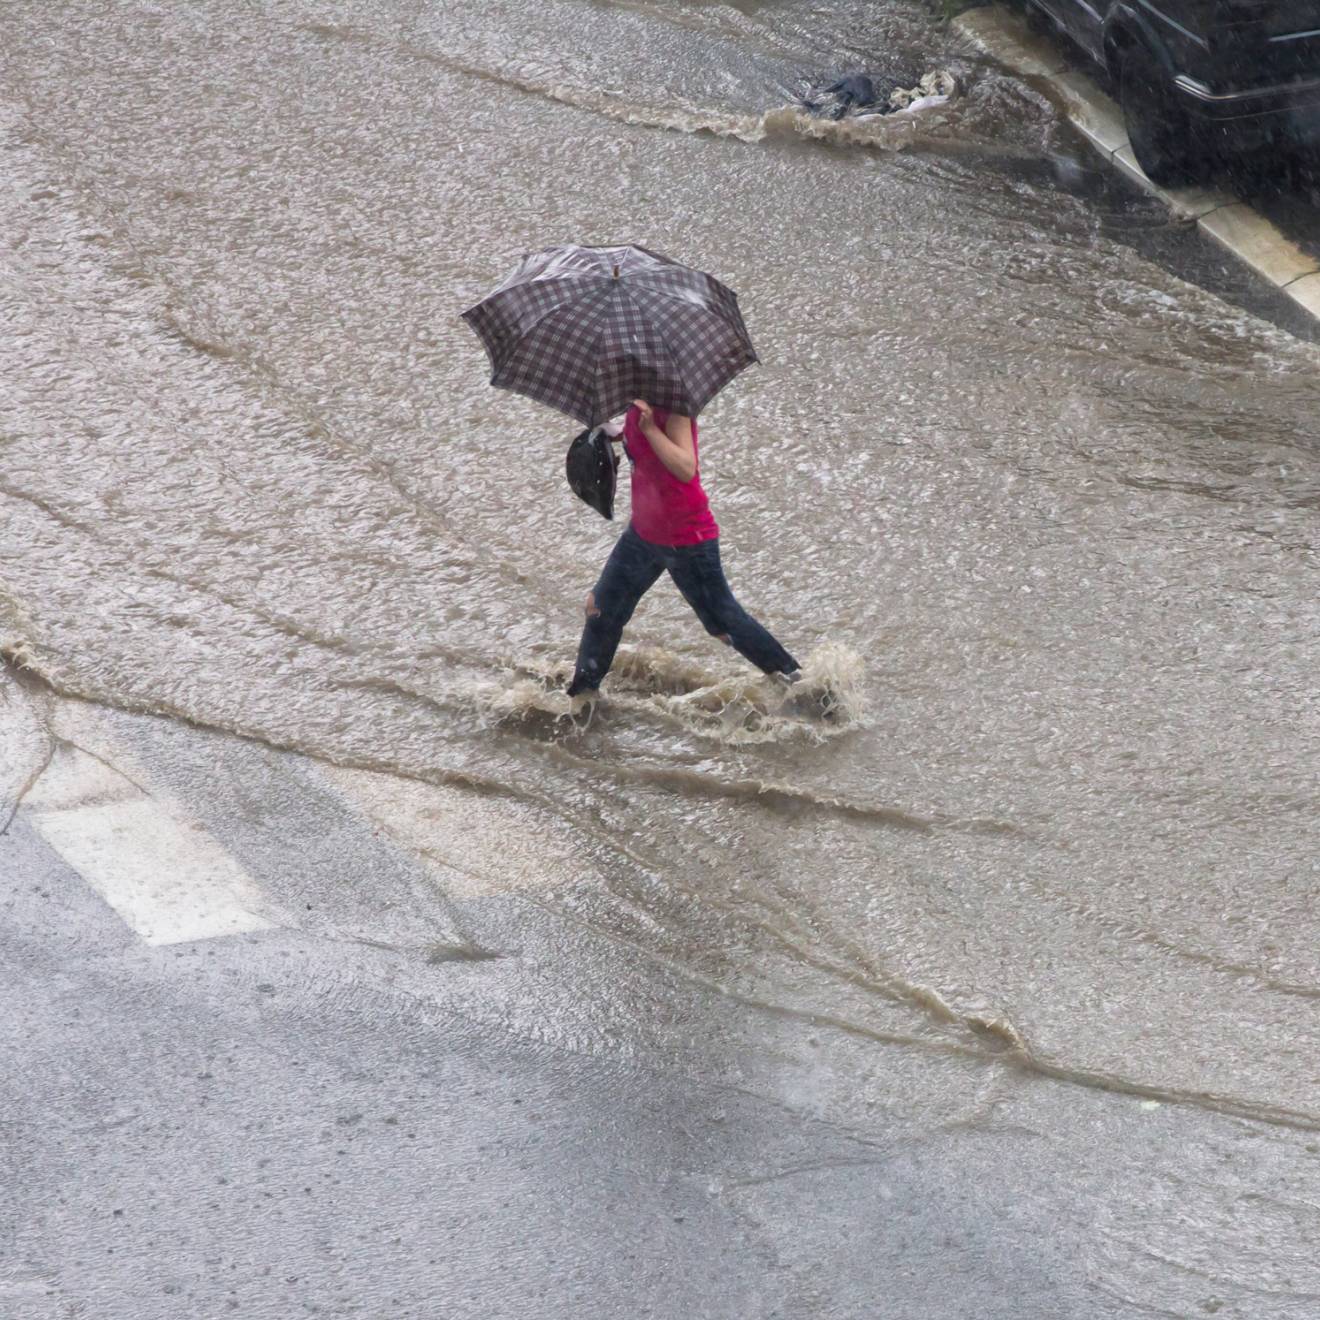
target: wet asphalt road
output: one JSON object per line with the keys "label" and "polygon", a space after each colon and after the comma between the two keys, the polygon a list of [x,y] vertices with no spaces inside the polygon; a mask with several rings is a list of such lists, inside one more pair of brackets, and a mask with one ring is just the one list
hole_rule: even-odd
{"label": "wet asphalt road", "polygon": [[[56,759],[81,749],[152,805],[220,844],[258,886],[267,928],[203,940],[150,943],[47,842],[53,810],[76,796],[70,781],[43,799],[40,779],[0,841],[5,1070],[0,1090],[4,1159],[0,1312],[9,1320],[175,1320],[182,1316],[547,1317],[839,1317],[935,1320],[1176,1316],[1301,1317],[1313,1315],[1314,1263],[1295,1216],[1320,1190],[1317,1135],[1087,1089],[860,1039],[824,1021],[773,1011],[692,981],[542,906],[535,891],[439,901],[433,867],[389,844],[312,761],[170,722],[60,702]],[[3,706],[9,783],[39,747],[12,683]],[[932,1066],[966,1069],[962,1109],[912,1113]],[[1254,1279],[1284,1252],[1296,1255],[1294,1294],[1261,1296]]]}
{"label": "wet asphalt road", "polygon": [[[1152,1315],[1240,1320],[1314,1320],[1320,1301],[1315,1225],[1320,1213],[1320,1133],[1025,1074],[1016,1063],[894,1041],[790,1006],[797,983],[785,975],[772,1001],[730,957],[717,980],[664,960],[650,934],[665,914],[624,885],[514,832],[476,858],[464,849],[498,836],[455,826],[442,858],[394,842],[366,809],[373,793],[404,802],[416,784],[339,776],[322,762],[174,722],[22,694],[7,678],[0,707],[0,802],[18,796],[52,749],[40,729],[59,726],[53,758],[0,840],[0,969],[6,1068],[0,1074],[0,1320],[178,1320],[182,1317],[694,1317],[878,1320],[1084,1320]],[[1170,270],[1288,326],[1287,316],[1248,276],[1113,181],[1081,169],[1076,188],[1100,204],[1099,228]],[[970,939],[1011,940],[970,909],[947,924]],[[1088,986],[1080,1023],[1104,1024],[1094,1005],[1123,1001],[1112,984]],[[483,885],[481,873],[531,857],[517,884]],[[1298,1047],[1261,1033],[1252,1047],[1291,1058]],[[1042,965],[1038,999],[1065,977]],[[1053,167],[1035,159],[1018,165],[1026,182]],[[117,634],[93,611],[96,648]],[[1245,972],[1237,986],[1246,1002],[1260,989]],[[591,899],[614,884],[615,910]],[[648,153],[688,149],[662,138]],[[1249,504],[1243,522],[1276,512]]]}

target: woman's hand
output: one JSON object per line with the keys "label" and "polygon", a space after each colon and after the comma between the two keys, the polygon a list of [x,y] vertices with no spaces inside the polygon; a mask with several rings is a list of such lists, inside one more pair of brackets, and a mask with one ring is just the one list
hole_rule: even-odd
{"label": "woman's hand", "polygon": [[654,414],[651,405],[642,399],[635,399],[632,404],[639,411],[639,425],[644,431],[650,426],[654,424]]}

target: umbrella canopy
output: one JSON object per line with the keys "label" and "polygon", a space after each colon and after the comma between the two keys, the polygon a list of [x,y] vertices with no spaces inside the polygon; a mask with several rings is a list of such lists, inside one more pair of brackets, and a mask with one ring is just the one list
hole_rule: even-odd
{"label": "umbrella canopy", "polygon": [[591,247],[564,245],[526,256],[515,271],[463,317],[481,338],[492,364],[491,383],[547,404],[592,427],[626,410],[635,397],[671,412],[694,416],[735,376],[757,359],[733,292],[711,276],[636,246]]}

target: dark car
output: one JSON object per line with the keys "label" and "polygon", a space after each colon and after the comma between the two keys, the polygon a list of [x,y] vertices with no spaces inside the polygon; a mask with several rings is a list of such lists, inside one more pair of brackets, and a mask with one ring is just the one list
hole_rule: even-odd
{"label": "dark car", "polygon": [[1278,145],[1320,143],[1320,0],[1027,0],[1029,17],[1051,19],[1107,70],[1121,102],[1135,156],[1149,177],[1158,184],[1177,185],[1203,181],[1226,158]]}

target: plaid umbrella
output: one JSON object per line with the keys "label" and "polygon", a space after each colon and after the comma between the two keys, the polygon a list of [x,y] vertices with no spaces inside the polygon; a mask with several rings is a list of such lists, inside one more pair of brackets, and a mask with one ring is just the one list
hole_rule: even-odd
{"label": "plaid umbrella", "polygon": [[732,291],[711,276],[636,246],[588,247],[567,244],[525,256],[515,272],[463,316],[481,338],[492,363],[491,385],[531,397],[593,427],[626,410],[635,397],[669,411],[694,417],[719,390],[757,358]]}

